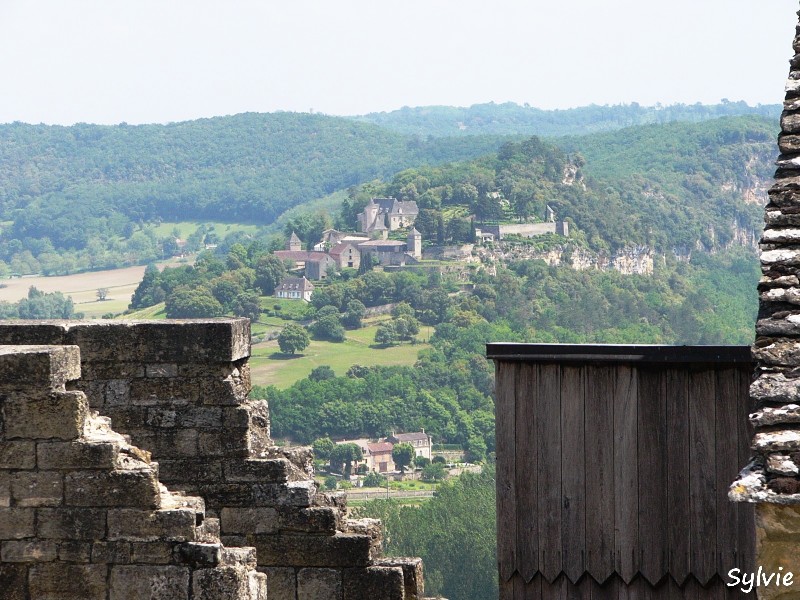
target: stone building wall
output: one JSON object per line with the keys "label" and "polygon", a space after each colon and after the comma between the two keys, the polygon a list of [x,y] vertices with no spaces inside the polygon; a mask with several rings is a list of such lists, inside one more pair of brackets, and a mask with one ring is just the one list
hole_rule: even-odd
{"label": "stone building wall", "polygon": [[755,408],[749,419],[755,430],[752,444],[753,458],[730,488],[729,496],[733,501],[756,502],[757,562],[766,573],[794,573],[794,585],[788,588],[775,585],[759,588],[759,598],[795,598],[800,596],[800,444],[800,25],[793,43],[795,55],[791,61],[778,143],[781,154],[765,213],[766,226],[760,243],[762,276],[758,286],[760,303],[753,354],[758,366],[749,392]]}
{"label": "stone building wall", "polygon": [[64,388],[80,376],[79,348],[72,346],[0,346],[0,596],[5,600],[138,600],[146,597],[173,600],[266,600],[266,576],[256,571],[254,548],[226,548],[219,541],[219,521],[206,517],[202,499],[170,492],[158,481],[158,468],[147,452],[133,446],[109,427],[108,420],[90,412],[85,393]]}
{"label": "stone building wall", "polygon": [[228,546],[255,546],[259,570],[267,575],[270,600],[300,600],[304,598],[359,599],[411,599],[424,595],[420,559],[381,559],[381,522],[348,519],[344,493],[320,494],[311,476],[313,455],[310,447],[275,447],[270,439],[268,403],[249,399],[250,383],[249,371],[250,335],[248,319],[182,321],[0,322],[0,344],[71,344],[80,347],[83,376],[69,387],[85,392],[91,407],[110,419],[117,430],[129,436],[133,443],[149,451],[158,463],[161,480],[170,488],[202,497],[211,516],[219,518],[221,538]]}

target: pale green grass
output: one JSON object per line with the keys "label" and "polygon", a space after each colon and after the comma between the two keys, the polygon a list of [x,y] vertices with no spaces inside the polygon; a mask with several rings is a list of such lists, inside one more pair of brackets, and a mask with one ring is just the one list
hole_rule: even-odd
{"label": "pale green grass", "polygon": [[[350,367],[356,364],[366,366],[412,365],[416,362],[419,351],[430,346],[425,343],[411,344],[407,343],[386,348],[371,347],[374,343],[374,336],[378,325],[374,325],[357,330],[347,332],[347,339],[341,343],[312,340],[308,348],[300,355],[290,358],[281,354],[276,340],[258,344],[253,347],[253,353],[250,360],[252,381],[256,385],[274,385],[282,389],[290,386],[297,381],[308,376],[313,369],[322,365],[327,365],[332,367],[336,375],[343,376]],[[426,339],[431,334],[421,331]]]}
{"label": "pale green grass", "polygon": [[230,233],[238,231],[242,231],[251,235],[256,233],[258,229],[257,225],[250,224],[228,223],[205,221],[201,222],[191,221],[183,221],[181,222],[163,222],[157,226],[153,226],[155,233],[160,237],[170,236],[175,229],[178,230],[181,239],[186,239],[190,234],[194,233],[199,226],[204,225],[208,228],[213,227],[214,232],[221,238]]}
{"label": "pale green grass", "polygon": [[126,315],[121,316],[118,318],[129,319],[143,320],[146,319],[166,319],[165,304],[160,302],[159,304],[132,312]]}

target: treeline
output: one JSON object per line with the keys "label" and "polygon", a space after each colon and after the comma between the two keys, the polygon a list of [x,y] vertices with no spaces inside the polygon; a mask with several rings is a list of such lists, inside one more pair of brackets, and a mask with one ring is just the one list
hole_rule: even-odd
{"label": "treeline", "polygon": [[[715,255],[704,255],[692,263],[669,261],[659,263],[652,276],[623,275],[617,272],[583,271],[548,266],[542,261],[519,261],[491,276],[483,268],[473,272],[473,290],[449,296],[453,281],[428,279],[424,292],[410,301],[417,317],[435,325],[431,350],[422,351],[414,367],[352,367],[344,376],[303,379],[284,391],[273,387],[256,388],[254,395],[270,400],[273,434],[306,443],[322,437],[349,438],[386,436],[392,429],[417,430],[423,427],[440,442],[461,444],[473,460],[480,460],[494,448],[493,371],[485,359],[485,343],[495,341],[585,343],[723,344],[752,344],[756,307],[755,291],[760,271],[753,252],[741,249]],[[369,286],[381,290],[382,298],[393,302],[415,286],[389,286],[390,276],[375,273],[383,284]],[[320,311],[326,306],[345,307],[346,293],[318,296]]]}
{"label": "treeline", "polygon": [[423,139],[389,132],[378,127],[341,118],[291,113],[247,114],[164,125],[110,126],[80,124],[69,127],[22,124],[0,125],[0,220],[6,221],[0,241],[0,261],[17,263],[12,271],[29,272],[23,263],[35,260],[43,267],[56,260],[52,255],[68,256],[72,264],[62,262],[55,269],[110,267],[109,253],[118,262],[152,260],[154,241],[147,238],[146,224],[159,220],[201,220],[268,224],[290,207],[377,177],[387,177],[407,166],[437,163],[475,157],[498,148],[500,138],[450,139]]}
{"label": "treeline", "polygon": [[71,297],[66,297],[60,292],[45,293],[35,287],[31,286],[26,297],[14,303],[0,300],[0,320],[11,319],[60,319],[83,318],[82,313],[76,313],[74,309],[74,303]]}
{"label": "treeline", "polygon": [[380,518],[384,528],[384,548],[389,556],[418,556],[423,558],[425,569],[425,590],[427,594],[462,600],[493,600],[497,598],[496,526],[495,519],[496,508],[495,471],[493,465],[487,464],[480,474],[465,473],[457,479],[439,484],[435,497],[417,506],[404,505],[394,500],[373,500],[354,510],[359,518]]}
{"label": "treeline", "polygon": [[557,218],[572,223],[572,240],[599,252],[612,252],[623,247],[648,246],[659,252],[677,251],[688,254],[693,249],[717,250],[730,244],[738,232],[747,232],[753,239],[762,226],[762,207],[751,193],[769,180],[774,148],[775,123],[756,117],[736,117],[691,125],[679,123],[632,128],[612,133],[559,141],[567,150],[536,138],[504,144],[496,154],[471,161],[441,166],[406,169],[386,183],[371,182],[352,189],[341,210],[341,221],[354,227],[357,215],[371,196],[382,195],[417,201],[421,211],[415,225],[426,241],[453,243],[473,241],[473,216],[477,221],[490,223],[543,220],[548,206],[554,210]]}
{"label": "treeline", "polygon": [[744,101],[732,102],[724,101],[715,105],[685,104],[642,106],[637,103],[614,105],[594,105],[568,109],[546,110],[510,102],[500,104],[492,103],[478,104],[467,107],[434,106],[416,107],[404,107],[396,111],[366,114],[353,119],[376,124],[399,133],[442,136],[492,134],[518,134],[544,136],[580,135],[642,125],[667,123],[675,121],[698,122],[727,116],[758,115],[777,123],[782,108],[780,104],[749,106]]}

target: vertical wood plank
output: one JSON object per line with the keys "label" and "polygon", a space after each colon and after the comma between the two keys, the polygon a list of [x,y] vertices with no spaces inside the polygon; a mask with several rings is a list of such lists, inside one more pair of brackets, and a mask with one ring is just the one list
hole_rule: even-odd
{"label": "vertical wood plank", "polygon": [[689,373],[689,400],[690,466],[689,477],[691,552],[691,571],[697,578],[700,585],[705,585],[714,574],[716,567],[716,499],[715,420],[715,412],[716,380],[714,371],[708,369]]}
{"label": "vertical wood plank", "polygon": [[561,382],[562,490],[563,497],[561,523],[562,527],[562,569],[571,582],[576,583],[585,571],[584,557],[586,550],[585,524],[586,512],[584,437],[585,388],[584,380],[584,368],[564,366],[562,370]]}
{"label": "vertical wood plank", "polygon": [[516,585],[515,591],[518,591],[518,595],[515,597],[519,600],[541,600],[542,596],[542,588],[543,578],[540,573],[535,575],[530,582],[526,582],[518,573],[515,577]]}
{"label": "vertical wood plank", "polygon": [[617,369],[617,375],[614,393],[614,470],[615,504],[615,568],[625,584],[630,583],[638,569],[638,561],[636,557],[638,546],[638,454],[637,443],[638,397],[637,374],[631,366],[621,365]]}
{"label": "vertical wood plank", "polygon": [[716,572],[721,578],[732,568],[737,567],[735,553],[738,534],[736,530],[739,504],[730,501],[727,496],[729,486],[743,466],[739,464],[739,452],[736,431],[740,411],[739,406],[740,378],[738,369],[730,368],[717,370],[716,393],[715,443],[716,471],[716,535],[717,557]]}
{"label": "vertical wood plank", "polygon": [[[737,420],[737,440],[739,460],[739,469],[743,468],[748,464],[751,453],[750,447],[753,431],[748,418],[754,407],[749,394],[749,387],[752,380],[752,366],[740,368],[739,409]],[[738,537],[736,547],[736,563],[743,571],[750,572],[755,571],[755,515],[754,506],[749,503],[740,503],[737,509],[737,529]]]}
{"label": "vertical wood plank", "polygon": [[515,550],[517,543],[517,519],[515,466],[515,430],[517,377],[520,367],[518,363],[498,361],[496,367],[496,474],[497,550],[499,582],[507,582],[512,576],[516,567]]}
{"label": "vertical wood plank", "polygon": [[667,496],[666,480],[667,476],[666,402],[663,369],[642,367],[638,372],[639,405],[638,416],[638,434],[639,524],[640,572],[654,587],[667,571],[666,557],[668,528],[667,524],[668,508],[665,500]]}
{"label": "vertical wood plank", "polygon": [[519,369],[516,402],[516,462],[515,466],[516,486],[517,527],[516,538],[516,568],[525,581],[529,582],[539,570],[539,543],[537,513],[538,508],[539,482],[538,446],[540,442],[537,437],[536,410],[536,398],[538,391],[538,370],[536,364],[522,363]]}
{"label": "vertical wood plank", "polygon": [[669,525],[667,534],[668,562],[669,572],[679,585],[683,583],[690,572],[690,534],[688,526],[689,522],[689,422],[688,371],[684,368],[666,369],[665,376],[666,416],[667,430],[667,521]]}
{"label": "vertical wood plank", "polygon": [[561,479],[561,399],[560,390],[561,378],[559,365],[543,364],[538,367],[538,389],[536,405],[536,418],[539,456],[538,507],[537,511],[540,559],[539,569],[549,582],[553,582],[562,570],[561,552],[562,548],[561,533],[562,528],[561,519],[562,498]]}
{"label": "vertical wood plank", "polygon": [[616,371],[614,367],[586,367],[585,420],[586,502],[586,568],[596,581],[605,581],[614,570],[614,429],[613,402]]}

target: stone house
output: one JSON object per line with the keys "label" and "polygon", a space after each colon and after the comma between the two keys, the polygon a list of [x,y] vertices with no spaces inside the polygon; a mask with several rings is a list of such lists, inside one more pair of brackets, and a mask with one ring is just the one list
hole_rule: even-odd
{"label": "stone house", "polygon": [[313,293],[314,285],[305,277],[298,278],[294,277],[287,277],[275,288],[275,297],[289,299],[298,299],[309,302]]}
{"label": "stone house", "polygon": [[359,230],[368,233],[384,231],[392,231],[413,225],[419,213],[416,201],[401,201],[394,198],[372,198],[365,207],[363,212],[358,215]]}
{"label": "stone house", "polygon": [[295,251],[285,250],[283,251],[275,251],[273,254],[282,260],[292,262],[294,268],[298,269],[303,268],[308,279],[315,280],[326,279],[329,269],[335,269],[336,265],[336,261],[330,256],[323,252]]}
{"label": "stone house", "polygon": [[361,259],[361,253],[356,245],[350,242],[341,242],[330,249],[328,253],[331,258],[333,258],[339,268],[359,268]]}
{"label": "stone house", "polygon": [[414,262],[415,260],[407,251],[408,246],[406,242],[395,240],[372,240],[358,244],[358,249],[361,253],[362,259],[375,257],[377,263],[384,266],[391,265],[404,265],[408,262]]}
{"label": "stone house", "polygon": [[386,441],[380,442],[372,442],[367,444],[368,453],[367,456],[367,467],[369,471],[376,471],[382,473],[392,472],[396,470],[392,455],[393,443]]}
{"label": "stone house", "polygon": [[423,430],[421,432],[401,433],[394,433],[386,439],[393,444],[408,443],[414,447],[416,457],[424,457],[432,461],[432,437]]}

